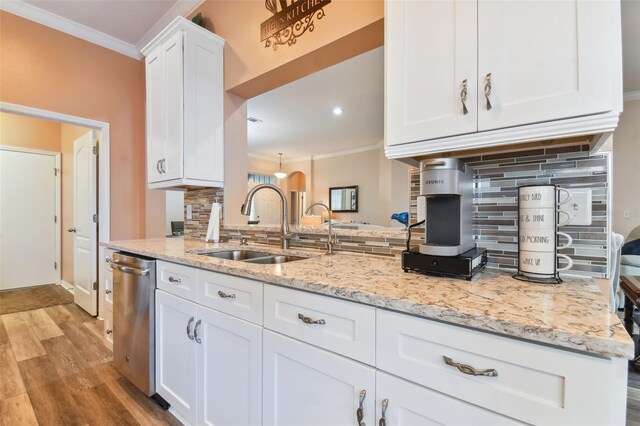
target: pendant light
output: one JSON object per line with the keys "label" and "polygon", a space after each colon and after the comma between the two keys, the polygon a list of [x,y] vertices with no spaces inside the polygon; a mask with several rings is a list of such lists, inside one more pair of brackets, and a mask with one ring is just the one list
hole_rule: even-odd
{"label": "pendant light", "polygon": [[287,175],[287,173],[282,171],[282,153],[279,153],[280,158],[279,165],[279,170],[276,172],[274,174],[276,178],[281,179],[285,178]]}

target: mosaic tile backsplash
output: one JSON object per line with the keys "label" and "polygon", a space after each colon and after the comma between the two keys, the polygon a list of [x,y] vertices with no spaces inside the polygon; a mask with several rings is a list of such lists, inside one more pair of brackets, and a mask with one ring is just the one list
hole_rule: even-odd
{"label": "mosaic tile backsplash", "polygon": [[[522,185],[555,184],[564,188],[592,188],[592,224],[588,226],[564,226],[559,229],[573,237],[573,246],[560,252],[571,256],[574,261],[571,273],[596,277],[605,277],[607,273],[608,231],[608,154],[590,154],[588,145],[544,148],[523,151],[460,158],[474,169],[474,206],[473,231],[477,246],[488,249],[488,266],[506,269],[517,269],[517,187]],[[412,219],[415,224],[416,198],[419,193],[419,172],[413,171],[411,178],[411,207]]]}
{"label": "mosaic tile backsplash", "polygon": [[[473,233],[478,246],[488,249],[488,267],[516,270],[517,257],[517,187],[521,185],[540,184],[556,184],[565,188],[591,188],[593,197],[592,204],[592,224],[588,226],[565,226],[560,229],[573,237],[573,246],[561,252],[573,257],[574,263],[571,273],[603,278],[607,275],[608,230],[608,154],[590,154],[588,145],[575,145],[564,147],[553,147],[506,153],[492,154],[461,158],[475,170],[474,181],[474,206]],[[185,196],[185,218],[187,204],[192,204],[193,218],[185,221],[185,236],[193,238],[204,238],[212,202],[219,189],[215,188],[189,189]],[[404,248],[404,238],[353,236],[340,236],[336,250],[394,256],[400,254]],[[280,243],[279,232],[259,230],[252,231],[222,230],[220,236],[233,239],[245,236],[251,242],[276,245]],[[309,233],[299,233],[291,246],[324,249],[325,234]],[[417,169],[410,172],[410,211],[412,224],[416,222],[417,197],[419,193],[419,174]],[[412,238],[413,246],[423,235],[424,229],[416,228]]]}

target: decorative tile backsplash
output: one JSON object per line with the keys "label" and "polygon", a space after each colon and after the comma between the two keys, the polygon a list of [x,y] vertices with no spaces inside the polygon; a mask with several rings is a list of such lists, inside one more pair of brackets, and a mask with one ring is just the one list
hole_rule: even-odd
{"label": "decorative tile backsplash", "polygon": [[[460,158],[474,169],[474,208],[473,227],[474,237],[478,246],[488,249],[488,266],[514,270],[517,266],[517,187],[522,185],[543,184],[556,184],[564,188],[591,188],[593,197],[592,204],[592,224],[588,226],[565,226],[560,229],[574,238],[572,247],[559,251],[572,257],[574,264],[571,273],[603,278],[607,274],[608,231],[608,154],[590,154],[588,144],[562,147],[542,148],[516,152],[483,155]],[[419,171],[412,171],[411,182],[411,206],[412,220],[415,224],[415,199],[419,193]]]}
{"label": "decorative tile backsplash", "polygon": [[[607,274],[608,231],[608,154],[590,154],[588,145],[572,145],[574,146],[542,148],[515,152],[480,155],[461,159],[474,168],[474,206],[473,233],[478,246],[488,249],[488,267],[515,270],[517,261],[517,187],[521,185],[538,184],[556,184],[565,188],[591,188],[593,196],[592,207],[592,224],[588,226],[566,226],[560,229],[573,237],[573,246],[561,252],[573,257],[574,263],[571,273],[603,278]],[[185,195],[185,237],[203,239],[206,233],[211,206],[215,196],[220,190],[216,188],[189,189]],[[336,250],[394,256],[401,253],[405,246],[405,233],[397,236],[369,236],[353,235],[339,236]],[[222,238],[239,239],[241,235],[256,243],[280,245],[279,231],[252,229],[223,229],[220,234]],[[290,245],[294,247],[325,248],[326,232],[299,232]],[[410,171],[410,209],[411,223],[416,223],[417,197],[420,193],[419,182],[419,170]],[[417,244],[425,231],[418,226],[412,236],[412,245]],[[187,205],[192,205],[192,220],[186,220]]]}

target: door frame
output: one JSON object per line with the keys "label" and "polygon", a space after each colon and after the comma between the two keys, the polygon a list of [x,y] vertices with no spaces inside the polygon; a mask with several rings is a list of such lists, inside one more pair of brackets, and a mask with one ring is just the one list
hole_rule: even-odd
{"label": "door frame", "polygon": [[19,152],[31,154],[45,155],[54,157],[55,167],[55,174],[54,178],[55,184],[55,215],[57,219],[55,222],[55,233],[54,256],[57,267],[55,269],[55,280],[58,285],[61,283],[61,271],[62,267],[61,258],[62,245],[61,232],[61,225],[62,221],[61,212],[61,152],[31,149],[6,145],[0,145],[0,150],[6,151]]}
{"label": "door frame", "polygon": [[100,271],[98,267],[98,258],[104,258],[104,248],[99,244],[110,240],[110,123],[81,117],[5,102],[0,102],[0,112],[4,112],[65,123],[89,128],[100,132],[98,147],[98,157],[97,161],[98,165],[98,237],[96,243],[98,256],[95,260],[96,281],[99,280]]}

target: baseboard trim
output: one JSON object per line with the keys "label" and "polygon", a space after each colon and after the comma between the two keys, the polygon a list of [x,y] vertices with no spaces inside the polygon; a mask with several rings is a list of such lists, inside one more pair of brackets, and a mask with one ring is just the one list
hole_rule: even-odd
{"label": "baseboard trim", "polygon": [[61,280],[59,284],[60,285],[66,290],[73,294],[74,292],[74,286],[68,282],[64,280]]}

